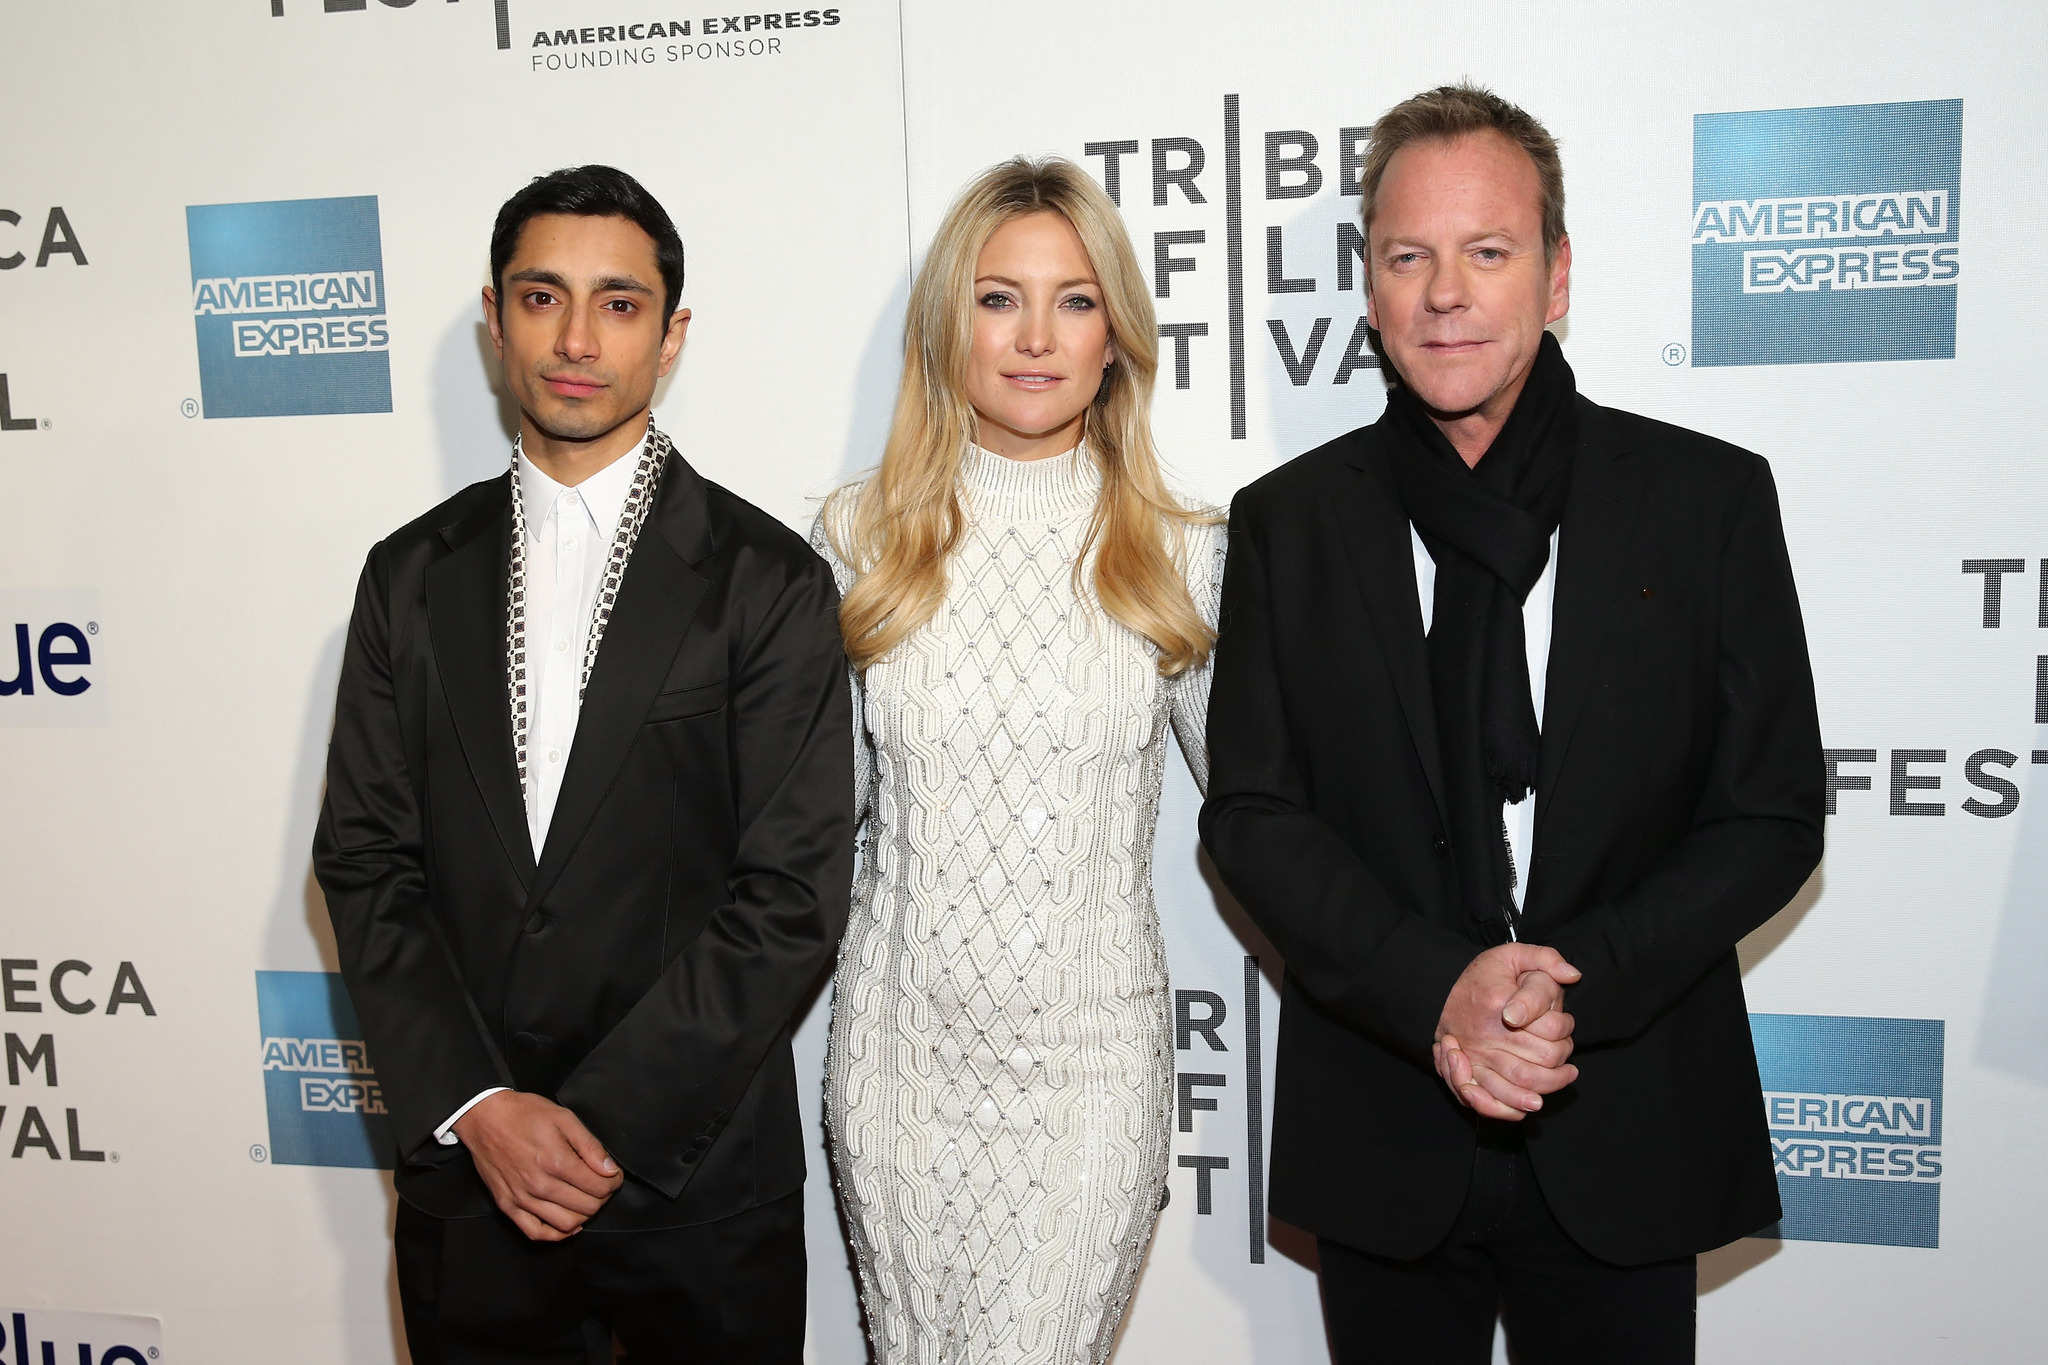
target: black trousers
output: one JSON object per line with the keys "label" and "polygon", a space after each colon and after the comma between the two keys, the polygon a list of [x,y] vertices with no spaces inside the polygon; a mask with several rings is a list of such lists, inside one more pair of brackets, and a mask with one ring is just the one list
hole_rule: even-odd
{"label": "black trousers", "polygon": [[503,1215],[443,1220],[400,1201],[393,1243],[404,1323],[413,1365],[609,1365],[615,1333],[633,1365],[797,1365],[805,1332],[806,1268],[801,1190],[770,1203],[712,1223],[646,1231],[584,1231],[556,1244],[530,1241]]}
{"label": "black trousers", "polygon": [[1335,1365],[1488,1365],[1497,1311],[1502,1316],[1517,1365],[1687,1365],[1695,1359],[1696,1257],[1625,1268],[1598,1261],[1577,1246],[1551,1216],[1520,1138],[1506,1124],[1484,1123],[1466,1204],[1445,1243],[1423,1259],[1404,1261],[1380,1257],[1323,1238],[1319,1243],[1323,1302]]}

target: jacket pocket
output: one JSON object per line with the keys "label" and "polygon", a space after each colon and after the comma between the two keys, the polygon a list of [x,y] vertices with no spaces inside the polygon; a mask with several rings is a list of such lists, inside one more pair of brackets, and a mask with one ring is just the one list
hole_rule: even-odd
{"label": "jacket pocket", "polygon": [[728,683],[724,678],[712,683],[658,694],[645,717],[644,724],[654,724],[708,714],[723,709],[727,702]]}

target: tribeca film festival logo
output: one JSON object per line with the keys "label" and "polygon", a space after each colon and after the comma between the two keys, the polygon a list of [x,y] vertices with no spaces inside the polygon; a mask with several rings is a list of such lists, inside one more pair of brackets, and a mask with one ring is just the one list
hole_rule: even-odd
{"label": "tribeca film festival logo", "polygon": [[[2026,557],[1963,558],[1960,563],[1970,616],[1985,630],[2004,632],[1997,647],[2010,651],[2004,664],[2015,704],[2006,740],[2014,749],[1989,744],[1961,754],[1959,783],[1948,748],[1895,746],[1883,755],[1878,748],[1825,748],[1827,815],[1946,818],[1951,808],[1981,819],[2002,819],[2019,811],[2023,790],[2014,778],[2021,763],[2048,767],[2048,749],[2028,748],[2015,733],[2029,709],[2033,727],[2048,725],[2048,636],[2024,633],[2048,630],[2048,556],[2039,560],[2034,574]],[[1843,793],[1872,792],[1874,797],[1844,800]],[[2019,585],[2009,593],[2007,579]],[[1884,797],[1873,789],[1881,781]]]}
{"label": "tribeca film festival logo", "polygon": [[1944,1021],[1756,1014],[1751,1022],[1783,1212],[1782,1222],[1758,1235],[1789,1239],[1932,1248],[1939,1246]]}
{"label": "tribeca film festival logo", "polygon": [[[1193,1194],[1195,1217],[1244,1217],[1248,1263],[1263,1264],[1266,1258],[1266,1221],[1264,1183],[1263,1076],[1259,958],[1248,955],[1242,959],[1242,1005],[1235,1027],[1230,1027],[1231,1007],[1222,992],[1185,987],[1174,990],[1175,1101],[1176,1131],[1175,1146],[1196,1149],[1175,1153],[1174,1169],[1190,1173],[1180,1192]],[[1170,1180],[1162,1207],[1172,1203],[1177,1182]],[[1221,1108],[1242,1109],[1242,1127]],[[1225,1031],[1235,1035],[1235,1053]],[[1182,1062],[1203,1070],[1182,1070]],[[1197,1119],[1202,1114],[1215,1114],[1217,1119]]]}
{"label": "tribeca film festival logo", "polygon": [[377,198],[363,197],[197,206],[187,208],[192,288],[204,414],[207,418],[391,412],[389,349]]}
{"label": "tribeca film festival logo", "polygon": [[49,1365],[157,1365],[165,1365],[160,1319],[132,1314],[65,1312],[36,1309],[21,1310],[0,1305],[0,1357],[14,1365],[27,1365],[39,1361]]}
{"label": "tribeca film festival logo", "polygon": [[258,971],[256,979],[262,1045],[261,1056],[270,1138],[269,1151],[252,1147],[251,1158],[282,1164],[391,1168],[395,1147],[383,1094],[363,1040],[357,1017],[339,975],[330,973]]}
{"label": "tribeca film festival logo", "polygon": [[1696,115],[1695,121],[1693,219],[1693,364],[1704,366],[1954,358],[1958,282],[1964,265],[1959,237],[1962,101],[1941,101]]}
{"label": "tribeca film festival logo", "polygon": [[[1290,388],[1349,385],[1358,372],[1379,370],[1365,318],[1363,240],[1358,199],[1369,126],[1243,132],[1239,95],[1223,96],[1220,135],[1090,140],[1082,148],[1109,197],[1123,210],[1142,260],[1147,235],[1160,325],[1162,378],[1170,371],[1174,390],[1207,389],[1220,377],[1228,387],[1230,437],[1245,439],[1247,373],[1253,364],[1276,366]],[[1248,199],[1255,237],[1248,268],[1245,242]],[[1222,275],[1222,317],[1214,316],[1217,276]],[[1247,324],[1248,292],[1252,309],[1274,314]]]}
{"label": "tribeca film festival logo", "polygon": [[[53,205],[41,214],[42,227],[38,236],[25,232],[18,238],[0,237],[0,272],[23,268],[48,269],[56,258],[64,258],[73,268],[90,264],[64,207]],[[29,432],[50,427],[48,419],[17,412],[8,374],[0,371],[0,433]],[[38,212],[32,210],[27,214],[0,206],[0,225],[13,230],[35,221]],[[32,264],[29,243],[34,242]]]}
{"label": "tribeca film festival logo", "polygon": [[156,1018],[155,1008],[133,962],[122,960],[110,976],[83,959],[63,959],[46,966],[41,959],[0,956],[0,1017],[6,1021],[0,1044],[4,1048],[7,1089],[0,1107],[0,1140],[10,1161],[41,1166],[42,1161],[95,1164],[120,1162],[120,1152],[90,1145],[99,1127],[58,1093],[61,1075],[74,1075],[69,1061],[60,1072],[57,1034],[48,1027],[59,1023],[71,1037],[82,1024],[63,1024],[63,1016]]}
{"label": "tribeca film festival logo", "polygon": [[0,727],[100,727],[110,723],[104,668],[104,640],[97,592],[89,589],[0,589]]}
{"label": "tribeca film festival logo", "polygon": [[[644,7],[592,3],[588,0],[520,0],[515,15],[512,0],[492,0],[495,47],[502,52],[524,49],[531,72],[598,71],[660,66],[678,66],[783,55],[786,46],[841,26],[848,6],[801,8],[738,14],[707,14],[647,13]],[[291,12],[338,14],[366,13],[373,8],[412,9],[417,0],[338,0],[269,0],[271,17],[283,19]]]}

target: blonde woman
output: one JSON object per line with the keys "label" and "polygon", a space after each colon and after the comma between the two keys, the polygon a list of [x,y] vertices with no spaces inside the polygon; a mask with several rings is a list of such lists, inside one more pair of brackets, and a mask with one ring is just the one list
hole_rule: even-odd
{"label": "blonde woman", "polygon": [[911,291],[903,378],[890,438],[878,471],[829,500],[813,540],[840,573],[842,634],[854,665],[863,820],[855,908],[836,971],[827,1090],[828,1121],[878,1361],[999,1365],[1106,1360],[1161,1205],[1168,1160],[1173,1078],[1167,969],[1151,892],[1152,840],[1170,727],[1200,784],[1207,780],[1203,733],[1224,533],[1215,515],[1185,508],[1164,487],[1148,426],[1158,335],[1147,287],[1116,209],[1083,171],[1066,160],[1014,160],[983,174],[950,210]]}

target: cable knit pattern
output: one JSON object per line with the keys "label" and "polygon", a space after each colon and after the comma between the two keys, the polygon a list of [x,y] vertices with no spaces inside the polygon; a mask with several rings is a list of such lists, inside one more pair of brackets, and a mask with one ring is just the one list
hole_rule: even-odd
{"label": "cable knit pattern", "polygon": [[[849,1218],[870,1332],[884,1365],[1068,1365],[1106,1360],[1155,1223],[1165,1182],[1173,1107],[1170,995],[1151,883],[1152,848],[1169,725],[1204,787],[1207,667],[1163,680],[1150,644],[1100,611],[1087,572],[1077,600],[1072,569],[1092,513],[1100,478],[1085,450],[1027,464],[973,449],[961,472],[969,525],[949,567],[949,591],[935,618],[855,681],[863,845],[852,919],[837,966],[825,1091],[836,1173]],[[1219,525],[1190,533],[1185,572],[1196,602],[1213,625],[1225,538]],[[823,533],[823,517],[812,541],[850,581]]]}

